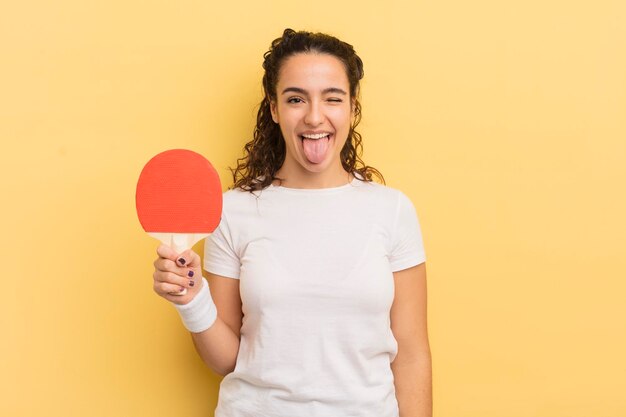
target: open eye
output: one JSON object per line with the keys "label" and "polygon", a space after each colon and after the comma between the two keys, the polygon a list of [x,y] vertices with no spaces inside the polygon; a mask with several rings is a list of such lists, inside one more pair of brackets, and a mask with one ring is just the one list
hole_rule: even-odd
{"label": "open eye", "polygon": [[287,99],[287,102],[291,104],[295,104],[302,103],[303,101],[301,98],[297,97],[291,97]]}

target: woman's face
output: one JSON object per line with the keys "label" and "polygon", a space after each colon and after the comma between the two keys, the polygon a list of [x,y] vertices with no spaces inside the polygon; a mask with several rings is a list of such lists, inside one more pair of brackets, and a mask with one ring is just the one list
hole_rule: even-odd
{"label": "woman's face", "polygon": [[274,122],[278,123],[285,141],[286,149],[285,161],[278,174],[291,183],[315,179],[317,183],[329,184],[339,181],[345,181],[346,173],[341,164],[340,153],[348,136],[353,113],[353,102],[350,96],[349,82],[343,63],[337,58],[329,54],[309,53],[302,53],[291,56],[283,62],[279,74],[276,95],[276,101],[271,103],[271,111]]}

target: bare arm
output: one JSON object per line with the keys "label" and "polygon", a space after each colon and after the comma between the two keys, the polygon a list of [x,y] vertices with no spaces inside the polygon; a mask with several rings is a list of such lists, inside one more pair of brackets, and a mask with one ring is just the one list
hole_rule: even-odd
{"label": "bare arm", "polygon": [[200,333],[191,333],[196,350],[205,363],[217,373],[224,376],[234,370],[239,348],[242,317],[241,301],[239,291],[239,280],[208,274],[208,278],[211,295],[217,308],[218,317],[215,323],[208,329]]}
{"label": "bare arm", "polygon": [[[209,328],[199,333],[191,333],[196,350],[207,366],[220,375],[226,375],[234,370],[239,347],[240,331],[242,320],[241,301],[239,291],[239,280],[208,274],[209,288],[212,298],[217,310],[217,317]],[[154,263],[155,268],[154,277],[154,291],[162,297],[175,304],[182,305],[188,304],[200,292],[202,272],[200,257],[194,252],[190,250],[178,254],[166,245],[162,245],[156,250],[159,257]],[[187,289],[187,293],[183,295],[172,295],[183,289]]]}
{"label": "bare arm", "polygon": [[395,296],[391,311],[391,325],[392,331],[398,343],[398,353],[391,365],[394,376],[396,393],[401,417],[432,417],[432,368],[430,348],[428,339],[426,305],[427,298],[426,283],[426,272],[425,263],[394,273],[395,289]]}

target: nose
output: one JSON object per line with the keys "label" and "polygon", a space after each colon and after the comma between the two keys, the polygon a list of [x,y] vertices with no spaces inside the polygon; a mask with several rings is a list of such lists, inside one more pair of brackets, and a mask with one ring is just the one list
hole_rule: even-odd
{"label": "nose", "polygon": [[305,124],[312,126],[317,126],[323,123],[324,119],[323,111],[319,102],[315,101],[311,101],[307,109],[304,120]]}

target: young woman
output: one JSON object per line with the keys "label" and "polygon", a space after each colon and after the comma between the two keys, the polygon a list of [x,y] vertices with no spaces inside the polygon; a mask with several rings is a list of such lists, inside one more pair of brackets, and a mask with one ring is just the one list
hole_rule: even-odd
{"label": "young woman", "polygon": [[[245,146],[245,154],[234,171],[234,187],[224,194],[223,215],[218,229],[206,240],[204,265],[209,281],[202,278],[200,257],[190,250],[180,254],[160,245],[155,263],[154,292],[175,304],[201,358],[216,372],[225,376],[221,384],[216,417],[305,417],[323,416],[422,417],[432,415],[431,362],[426,320],[426,284],[425,259],[420,228],[412,203],[403,193],[372,181],[373,175],[383,180],[379,172],[360,161],[361,136],[354,130],[360,119],[359,82],[363,75],[363,64],[350,45],[328,35],[287,29],[264,56],[264,97],[258,113],[254,139]],[[186,287],[186,295],[173,295]]]}

